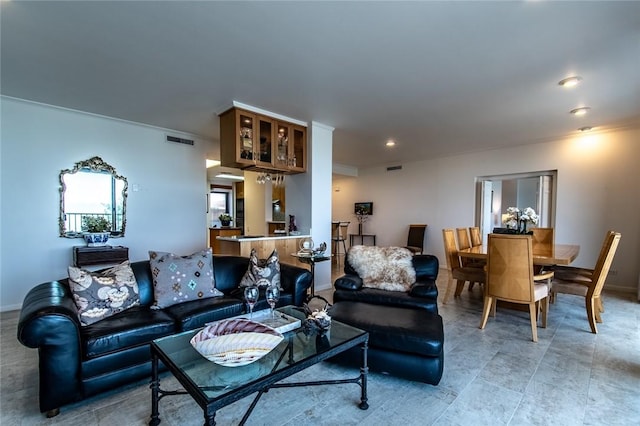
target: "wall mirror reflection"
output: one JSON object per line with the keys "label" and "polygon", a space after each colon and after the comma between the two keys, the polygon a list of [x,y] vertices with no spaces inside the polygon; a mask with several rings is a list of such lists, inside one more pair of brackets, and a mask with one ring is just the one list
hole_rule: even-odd
{"label": "wall mirror reflection", "polygon": [[128,183],[125,177],[118,175],[114,167],[105,162],[99,157],[93,157],[88,160],[77,162],[73,168],[62,170],[59,177],[60,185],[60,207],[59,228],[61,237],[75,238],[82,237],[82,233],[86,231],[87,218],[105,218],[108,222],[110,227],[106,231],[110,233],[112,237],[120,237],[124,236],[126,224],[126,204]]}

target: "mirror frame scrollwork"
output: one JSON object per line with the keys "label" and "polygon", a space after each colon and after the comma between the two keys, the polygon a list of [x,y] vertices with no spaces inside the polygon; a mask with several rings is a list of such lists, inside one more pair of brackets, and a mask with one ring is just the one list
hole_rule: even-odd
{"label": "mirror frame scrollwork", "polygon": [[122,180],[123,184],[122,195],[122,226],[120,230],[111,232],[111,237],[122,237],[125,235],[126,221],[126,211],[128,183],[126,177],[117,174],[116,169],[104,161],[99,156],[95,156],[87,160],[76,162],[72,169],[62,169],[59,176],[60,189],[59,187],[60,197],[60,204],[59,229],[60,237],[73,238],[82,238],[83,232],[67,231],[66,226],[65,197],[66,185],[64,181],[64,176],[68,174],[74,174],[82,171],[87,172],[105,173],[111,175],[113,179]]}

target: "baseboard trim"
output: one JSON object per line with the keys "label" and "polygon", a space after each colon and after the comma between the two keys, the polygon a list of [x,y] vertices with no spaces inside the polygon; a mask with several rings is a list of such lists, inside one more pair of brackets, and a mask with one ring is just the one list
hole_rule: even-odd
{"label": "baseboard trim", "polygon": [[14,304],[16,305],[11,305],[1,306],[0,308],[0,312],[5,312],[17,310],[20,310],[22,306],[21,304]]}

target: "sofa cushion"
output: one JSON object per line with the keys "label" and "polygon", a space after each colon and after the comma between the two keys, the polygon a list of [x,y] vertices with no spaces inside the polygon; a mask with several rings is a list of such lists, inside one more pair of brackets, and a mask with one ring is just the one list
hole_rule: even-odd
{"label": "sofa cushion", "polygon": [[180,256],[170,253],[154,251],[149,251],[150,265],[154,283],[154,309],[160,309],[180,303],[206,298],[222,296],[224,294],[216,289],[213,268],[211,248],[185,256]]}
{"label": "sofa cushion", "polygon": [[102,271],[94,272],[72,266],[68,266],[69,286],[76,304],[81,325],[86,326],[109,317],[139,304],[138,287],[134,274],[127,260],[120,264]]}
{"label": "sofa cushion", "polygon": [[147,307],[137,306],[81,329],[81,341],[85,358],[93,358],[108,353],[119,351],[123,349],[149,343],[154,339],[178,332],[173,318],[161,310],[152,310]]}
{"label": "sofa cushion", "polygon": [[214,321],[242,314],[244,310],[243,302],[237,298],[229,297],[219,297],[182,303],[174,305],[163,310],[176,320],[177,327],[179,331],[184,331],[202,327],[208,322]]}
{"label": "sofa cushion", "polygon": [[405,248],[394,247],[363,246],[359,245],[351,247],[347,255],[349,263],[362,279],[364,287],[375,288],[390,291],[408,291],[411,285],[415,282],[416,276],[415,270],[412,263],[412,253]]}
{"label": "sofa cushion", "polygon": [[258,260],[256,248],[252,248],[249,260],[249,265],[247,270],[240,283],[240,287],[246,287],[254,285],[260,287],[266,287],[272,285],[280,286],[280,264],[278,254],[275,249],[266,260]]}
{"label": "sofa cushion", "polygon": [[442,354],[444,337],[442,319],[439,315],[419,309],[415,309],[376,305],[354,302],[337,302],[331,307],[330,315],[334,319],[370,332],[369,345],[373,347],[431,357],[437,357]]}

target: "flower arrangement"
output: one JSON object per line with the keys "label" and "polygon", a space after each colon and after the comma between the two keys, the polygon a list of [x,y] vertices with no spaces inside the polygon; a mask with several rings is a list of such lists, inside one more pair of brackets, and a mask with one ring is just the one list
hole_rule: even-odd
{"label": "flower arrangement", "polygon": [[516,207],[508,207],[506,217],[504,221],[505,225],[510,229],[515,229],[519,233],[523,234],[527,232],[526,228],[528,224],[537,225],[539,218],[534,209],[530,207],[525,208],[522,211]]}
{"label": "flower arrangement", "polygon": [[97,233],[106,232],[110,231],[111,227],[111,223],[106,217],[102,216],[82,216],[82,230],[86,232],[93,233]]}
{"label": "flower arrangement", "polygon": [[218,216],[220,217],[218,217],[221,222],[229,222],[233,219],[231,215],[227,213],[223,213]]}

